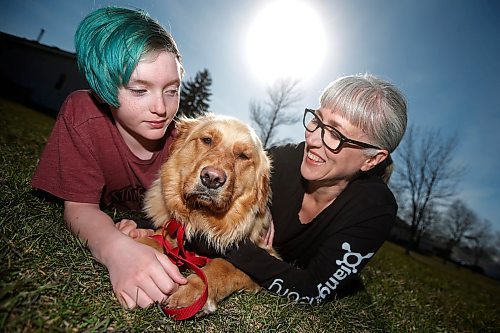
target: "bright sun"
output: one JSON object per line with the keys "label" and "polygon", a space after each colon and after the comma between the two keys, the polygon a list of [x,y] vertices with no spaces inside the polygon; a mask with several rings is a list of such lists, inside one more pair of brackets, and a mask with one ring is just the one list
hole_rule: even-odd
{"label": "bright sun", "polygon": [[248,35],[246,47],[246,54],[248,62],[253,72],[262,80],[267,82],[282,78],[293,78],[301,80],[305,80],[312,76],[320,67],[324,59],[326,47],[325,34],[319,17],[309,5],[301,1],[279,0],[269,4],[258,14],[250,28]]}

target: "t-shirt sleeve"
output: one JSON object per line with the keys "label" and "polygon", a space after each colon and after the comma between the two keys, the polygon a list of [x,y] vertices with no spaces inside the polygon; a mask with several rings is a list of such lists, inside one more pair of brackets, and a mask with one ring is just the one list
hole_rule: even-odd
{"label": "t-shirt sleeve", "polygon": [[345,227],[327,234],[315,254],[311,257],[306,266],[300,268],[291,263],[285,262],[271,256],[264,250],[249,242],[243,244],[236,250],[231,251],[227,256],[227,260],[249,275],[260,285],[270,291],[289,298],[295,301],[313,304],[336,297],[350,287],[354,282],[358,281],[357,275],[369,261],[384,242],[394,220],[395,213],[393,205],[388,205],[369,210],[369,214],[362,213],[342,217]]}
{"label": "t-shirt sleeve", "polygon": [[83,110],[75,108],[82,108],[75,99],[75,94],[68,96],[62,107],[50,136],[44,149],[31,183],[33,187],[43,190],[64,200],[91,203],[99,203],[104,183],[104,177],[92,150],[90,138],[92,134],[86,132],[87,128],[85,122],[75,121],[75,113]]}

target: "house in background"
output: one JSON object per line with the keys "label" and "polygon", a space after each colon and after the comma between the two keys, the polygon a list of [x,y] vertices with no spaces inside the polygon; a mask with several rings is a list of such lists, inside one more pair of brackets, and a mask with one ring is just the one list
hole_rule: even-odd
{"label": "house in background", "polygon": [[[0,95],[15,100],[24,104],[40,107],[52,115],[56,115],[65,98],[74,90],[83,89],[88,89],[88,85],[84,77],[78,70],[75,53],[68,52],[55,47],[44,45],[36,41],[29,40],[1,32],[0,33]],[[42,29],[39,40],[43,34]]]}

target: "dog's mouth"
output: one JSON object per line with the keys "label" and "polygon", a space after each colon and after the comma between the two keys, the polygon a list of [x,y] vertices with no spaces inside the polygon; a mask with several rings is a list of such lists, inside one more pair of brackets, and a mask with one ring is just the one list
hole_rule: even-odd
{"label": "dog's mouth", "polygon": [[189,208],[194,210],[205,209],[211,211],[215,213],[223,213],[228,209],[229,205],[228,200],[221,199],[220,190],[215,190],[197,189],[185,195],[185,200],[186,204]]}
{"label": "dog's mouth", "polygon": [[184,200],[186,207],[192,210],[204,210],[213,214],[224,214],[229,210],[233,197],[234,184],[231,177],[229,177],[225,169],[219,166],[209,165],[201,167],[197,179],[192,182],[187,182],[184,187]]}

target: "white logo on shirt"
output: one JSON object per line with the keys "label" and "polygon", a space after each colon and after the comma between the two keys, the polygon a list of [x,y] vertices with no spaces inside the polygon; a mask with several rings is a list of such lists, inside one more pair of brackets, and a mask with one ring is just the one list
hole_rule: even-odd
{"label": "white logo on shirt", "polygon": [[298,293],[287,289],[282,291],[284,279],[275,279],[268,289],[271,291],[276,293],[281,296],[286,296],[293,301],[312,304],[315,300],[318,304],[334,291],[335,291],[340,282],[350,275],[358,272],[357,267],[359,266],[363,259],[370,259],[375,253],[369,253],[363,256],[363,255],[351,251],[351,245],[347,242],[345,242],[341,245],[343,250],[347,251],[341,260],[336,260],[336,263],[339,267],[325,283],[319,283],[317,286],[318,292],[318,296],[314,297],[302,296]]}

